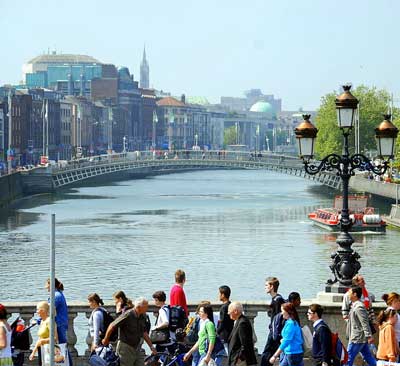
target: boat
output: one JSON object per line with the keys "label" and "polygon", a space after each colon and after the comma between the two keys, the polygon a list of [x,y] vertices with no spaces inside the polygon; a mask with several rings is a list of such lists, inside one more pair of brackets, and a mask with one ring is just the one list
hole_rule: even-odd
{"label": "boat", "polygon": [[[365,195],[349,195],[349,216],[353,223],[350,232],[365,232],[382,233],[386,232],[386,223],[379,214],[373,207],[368,207],[368,197]],[[342,196],[336,196],[334,202],[334,208],[320,208],[308,214],[309,219],[312,220],[315,225],[331,231],[340,231],[340,222],[343,198]]]}

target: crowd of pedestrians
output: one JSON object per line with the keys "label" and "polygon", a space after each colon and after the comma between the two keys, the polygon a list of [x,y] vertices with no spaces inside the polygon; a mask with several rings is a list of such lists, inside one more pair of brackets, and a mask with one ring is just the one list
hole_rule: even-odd
{"label": "crowd of pedestrians", "polygon": [[[97,293],[88,294],[88,304],[92,311],[88,322],[91,341],[90,347],[92,352],[115,341],[115,351],[119,358],[121,366],[144,366],[143,342],[145,342],[153,355],[163,352],[174,353],[178,344],[185,344],[182,360],[188,365],[196,366],[214,364],[221,366],[224,361],[230,366],[248,366],[258,364],[254,346],[254,332],[252,323],[245,315],[242,304],[237,301],[230,302],[231,290],[227,285],[219,286],[219,299],[222,304],[217,317],[209,301],[203,301],[198,305],[195,316],[189,319],[189,313],[184,288],[186,275],[184,271],[178,269],[175,273],[175,284],[170,288],[168,306],[166,293],[160,289],[151,295],[158,310],[155,322],[152,326],[147,315],[149,302],[141,296],[133,301],[128,298],[123,291],[118,291],[113,294],[116,316],[114,320],[103,306],[103,301]],[[394,292],[382,296],[388,307],[376,316],[372,307],[374,296],[368,292],[363,276],[358,275],[353,278],[353,285],[344,296],[341,309],[348,341],[346,359],[338,359],[332,347],[332,341],[334,334],[323,318],[324,308],[318,304],[311,304],[307,311],[307,318],[312,326],[311,353],[315,366],[352,366],[357,355],[361,354],[366,364],[376,366],[377,360],[397,362],[399,358],[400,326],[398,310],[400,309],[400,295]],[[265,292],[272,298],[268,307],[269,324],[267,341],[260,358],[260,366],[271,366],[279,361],[279,366],[304,366],[304,352],[306,345],[305,335],[297,310],[302,302],[299,292],[291,292],[286,300],[279,292],[279,280],[274,277],[268,277],[265,282]],[[11,340],[12,330],[7,321],[7,309],[0,303],[0,366],[21,366],[24,359],[16,361],[11,348]],[[67,344],[68,314],[67,305],[63,292],[64,288],[62,283],[56,279],[55,302],[56,313],[55,322],[55,342]],[[39,318],[38,339],[28,358],[32,361],[39,352],[39,364],[41,364],[40,352],[42,347],[50,342],[49,301],[42,301],[37,304],[37,314]],[[172,312],[181,309],[186,327],[184,333],[181,323],[175,324],[178,328],[172,326]],[[379,343],[375,353],[373,346],[375,332],[379,332]],[[48,280],[45,286],[49,292],[50,286]],[[68,364],[72,365],[70,356]]]}

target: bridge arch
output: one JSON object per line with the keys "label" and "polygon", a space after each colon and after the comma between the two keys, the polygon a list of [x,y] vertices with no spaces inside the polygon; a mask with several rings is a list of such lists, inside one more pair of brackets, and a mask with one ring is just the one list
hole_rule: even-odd
{"label": "bridge arch", "polygon": [[108,155],[83,159],[77,162],[71,162],[64,166],[47,167],[48,172],[51,176],[52,184],[55,190],[74,184],[75,185],[87,180],[97,177],[122,173],[134,173],[146,175],[193,170],[216,169],[238,169],[267,170],[309,179],[335,189],[339,189],[341,182],[339,177],[334,174],[326,172],[313,176],[308,175],[304,170],[303,165],[299,159],[291,156],[269,154],[265,156],[257,157],[248,153],[226,152],[222,155],[216,152],[204,154],[200,152],[190,153],[192,155],[178,154],[172,159],[156,159],[150,152],[137,152],[132,153]]}

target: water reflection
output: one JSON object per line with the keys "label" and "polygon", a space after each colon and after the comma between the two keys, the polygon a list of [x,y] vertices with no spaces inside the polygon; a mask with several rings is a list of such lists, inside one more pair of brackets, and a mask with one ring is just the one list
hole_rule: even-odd
{"label": "water reflection", "polygon": [[[318,207],[329,207],[336,193],[301,178],[257,171],[213,171],[166,175],[112,184],[71,189],[54,195],[36,196],[18,203],[18,208],[0,212],[0,245],[2,257],[0,300],[39,300],[48,296],[43,290],[43,279],[48,277],[49,213],[56,213],[56,256],[57,276],[64,280],[68,300],[82,300],[91,292],[98,292],[105,300],[110,299],[115,289],[123,289],[133,298],[139,295],[150,297],[155,290],[168,290],[173,280],[173,274],[177,267],[185,268],[188,280],[186,285],[188,300],[215,299],[218,287],[225,282],[233,288],[233,298],[252,300],[265,299],[263,285],[266,275],[277,275],[281,280],[281,291],[284,295],[296,289],[306,298],[313,298],[330,276],[330,253],[336,250],[336,236],[313,225],[306,215]],[[371,291],[378,293],[390,290],[397,279],[393,266],[400,232],[388,230],[387,234],[371,236],[355,235],[354,247],[362,256],[361,263]]]}

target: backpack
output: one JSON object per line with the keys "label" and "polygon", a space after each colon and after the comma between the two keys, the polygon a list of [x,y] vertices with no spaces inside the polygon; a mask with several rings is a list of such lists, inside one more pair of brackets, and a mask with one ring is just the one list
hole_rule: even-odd
{"label": "backpack", "polygon": [[338,336],[338,333],[335,333],[331,332],[332,347],[331,351],[332,353],[333,365],[335,366],[339,366],[344,365],[348,363],[348,353],[346,349],[341,341]]}
{"label": "backpack", "polygon": [[185,337],[185,343],[190,344],[188,345],[193,345],[197,342],[199,329],[200,320],[199,316],[194,318],[192,317],[189,322],[185,329],[186,336]]}
{"label": "backpack", "polygon": [[29,330],[32,326],[25,328],[25,327],[21,318],[17,316],[17,318],[11,325],[11,347],[19,350],[26,351],[30,349],[30,332]]}
{"label": "backpack", "polygon": [[170,331],[174,332],[178,329],[184,329],[188,321],[187,316],[185,311],[182,306],[177,305],[173,305],[175,306],[168,306],[169,312],[169,327]]}
{"label": "backpack", "polygon": [[[102,340],[105,336],[107,330],[110,324],[114,321],[114,317],[105,309],[101,307],[100,307],[96,310],[100,311],[103,315],[103,322],[102,326],[100,330],[100,340]],[[116,341],[118,337],[118,333],[114,330],[110,337],[110,342],[114,342]]]}

